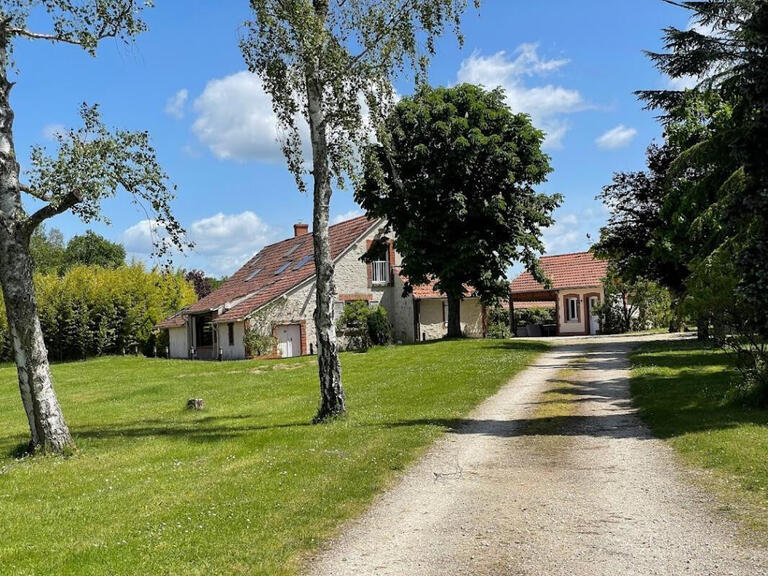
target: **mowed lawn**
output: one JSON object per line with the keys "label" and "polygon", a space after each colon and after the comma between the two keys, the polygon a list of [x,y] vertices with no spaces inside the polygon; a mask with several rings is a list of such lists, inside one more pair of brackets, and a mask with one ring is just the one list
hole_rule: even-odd
{"label": "mowed lawn", "polygon": [[667,440],[688,464],[713,472],[701,478],[706,484],[719,492],[728,509],[749,528],[756,529],[762,540],[768,545],[768,411],[745,407],[728,401],[729,383],[738,377],[730,356],[722,352],[705,348],[695,341],[649,343],[640,347],[633,356],[632,389],[635,404],[655,435]]}
{"label": "mowed lawn", "polygon": [[[12,365],[0,367],[0,571],[4,574],[110,575],[125,574],[294,574],[305,556],[346,519],[360,513],[376,493],[390,485],[398,472],[444,431],[437,422],[462,416],[532,361],[543,345],[521,342],[467,340],[373,349],[366,354],[344,354],[342,360],[349,415],[346,419],[317,427],[310,424],[319,400],[315,358],[219,363],[157,360],[132,357],[111,357],[53,366],[57,390],[79,450],[73,458],[14,458],[15,453],[28,434]],[[185,402],[191,397],[203,398],[207,408],[199,413],[185,410]]]}

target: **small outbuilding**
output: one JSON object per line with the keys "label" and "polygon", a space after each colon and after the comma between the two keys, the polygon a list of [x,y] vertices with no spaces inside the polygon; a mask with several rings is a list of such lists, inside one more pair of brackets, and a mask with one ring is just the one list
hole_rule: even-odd
{"label": "small outbuilding", "polygon": [[600,328],[597,307],[606,299],[603,284],[607,270],[607,261],[596,258],[592,251],[540,257],[540,266],[552,284],[548,288],[537,282],[529,272],[525,272],[516,277],[510,285],[510,316],[514,319],[515,304],[529,305],[536,303],[555,307],[556,316],[555,334],[560,336],[599,334]]}

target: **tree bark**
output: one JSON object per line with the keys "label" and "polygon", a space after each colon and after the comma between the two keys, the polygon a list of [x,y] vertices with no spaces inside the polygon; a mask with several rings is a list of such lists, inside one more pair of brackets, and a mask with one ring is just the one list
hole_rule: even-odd
{"label": "tree bark", "polygon": [[[334,269],[329,238],[329,214],[332,191],[326,126],[323,105],[323,83],[318,76],[319,62],[316,58],[305,71],[309,123],[312,148],[313,182],[313,236],[316,279],[316,305],[314,316],[317,341],[318,368],[320,384],[321,403],[314,422],[321,422],[330,417],[345,414],[345,395],[343,390],[336,332],[333,320],[333,301],[335,296]],[[316,14],[324,23],[328,5],[323,0],[314,0]]]}
{"label": "tree bark", "polygon": [[459,298],[448,296],[447,299],[448,307],[447,330],[447,338],[461,338],[463,335],[461,330],[460,317],[461,298]]}
{"label": "tree bark", "polygon": [[55,392],[45,345],[39,320],[33,280],[33,264],[29,250],[30,226],[22,206],[20,194],[19,166],[16,160],[13,138],[13,113],[10,103],[11,84],[7,78],[7,46],[4,38],[0,36],[0,280],[9,328],[11,334],[21,396],[30,428],[30,446],[32,450],[53,453],[62,453],[74,446]]}
{"label": "tree bark", "polygon": [[700,341],[708,341],[710,337],[710,332],[709,328],[710,324],[710,319],[708,315],[704,314],[700,314],[697,318],[697,339]]}

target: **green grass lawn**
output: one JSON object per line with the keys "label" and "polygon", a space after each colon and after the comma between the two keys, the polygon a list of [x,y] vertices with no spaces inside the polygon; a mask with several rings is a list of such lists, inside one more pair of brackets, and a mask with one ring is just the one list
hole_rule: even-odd
{"label": "green grass lawn", "polygon": [[[0,571],[4,574],[110,575],[125,574],[293,574],[306,553],[335,531],[345,519],[360,513],[375,494],[388,486],[396,474],[444,431],[438,422],[461,417],[529,363],[544,346],[536,343],[471,340],[374,349],[366,354],[344,354],[342,360],[349,418],[320,426],[310,425],[319,397],[315,358],[217,363],[157,360],[129,357],[105,358],[53,366],[57,391],[80,452],[71,458],[13,458],[28,433],[12,365],[0,367]],[[196,413],[183,408],[188,397],[204,398],[207,409]]]}
{"label": "green grass lawn", "polygon": [[655,435],[668,440],[687,463],[713,472],[702,479],[707,485],[719,491],[727,508],[748,527],[755,529],[768,544],[768,411],[747,408],[727,402],[729,382],[738,377],[732,365],[732,359],[724,353],[704,348],[696,341],[646,343],[633,354],[632,393],[641,415]]}

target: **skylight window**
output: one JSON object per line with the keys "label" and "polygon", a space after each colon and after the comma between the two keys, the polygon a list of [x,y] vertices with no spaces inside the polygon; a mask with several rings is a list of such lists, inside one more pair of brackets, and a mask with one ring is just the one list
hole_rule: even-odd
{"label": "skylight window", "polygon": [[258,268],[249,274],[248,277],[243,281],[247,282],[251,280],[258,274],[262,271],[262,268]]}
{"label": "skylight window", "polygon": [[295,271],[300,269],[311,260],[312,260],[313,256],[314,255],[310,254],[305,256],[302,259],[297,262],[293,270]]}
{"label": "skylight window", "polygon": [[278,275],[285,271],[287,268],[291,266],[292,262],[288,262],[279,267],[275,273],[275,275]]}
{"label": "skylight window", "polygon": [[284,257],[288,257],[294,253],[302,244],[304,242],[300,242],[295,244],[284,254]]}

